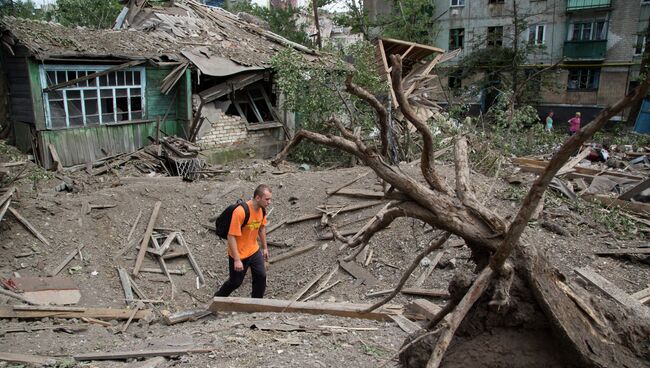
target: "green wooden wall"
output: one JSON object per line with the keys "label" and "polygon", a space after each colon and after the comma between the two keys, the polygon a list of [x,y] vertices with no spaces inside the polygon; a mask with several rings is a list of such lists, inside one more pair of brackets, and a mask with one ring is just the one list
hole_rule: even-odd
{"label": "green wooden wall", "polygon": [[[49,144],[54,146],[64,166],[69,166],[96,161],[105,157],[121,153],[132,152],[150,143],[148,136],[154,137],[156,132],[156,121],[159,116],[162,120],[167,112],[167,117],[160,125],[160,129],[165,134],[185,137],[188,123],[192,114],[191,107],[191,77],[189,69],[168,95],[164,95],[159,91],[162,81],[172,69],[168,68],[162,69],[147,67],[146,72],[146,84],[145,97],[146,121],[114,125],[108,124],[74,128],[51,130],[45,130],[45,119],[41,93],[33,93],[35,106],[40,106],[35,109],[36,124],[39,136],[40,156],[44,167],[48,168],[52,166]],[[29,66],[32,91],[41,91],[40,80],[38,76],[38,65],[34,61]]]}

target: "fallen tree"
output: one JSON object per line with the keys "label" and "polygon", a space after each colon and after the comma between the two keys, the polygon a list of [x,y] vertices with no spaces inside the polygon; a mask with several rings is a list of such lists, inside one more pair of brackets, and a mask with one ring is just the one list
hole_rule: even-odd
{"label": "fallen tree", "polygon": [[[391,81],[400,111],[422,138],[423,146],[420,163],[421,178],[412,176],[385,162],[386,140],[382,139],[381,149],[375,150],[367,145],[335,117],[328,122],[338,129],[339,135],[300,130],[271,163],[276,165],[286,158],[288,152],[304,139],[344,151],[355,156],[392,187],[386,195],[397,194],[399,198],[383,208],[362,231],[346,239],[332,226],[333,236],[355,250],[355,254],[366,245],[372,236],[400,217],[416,218],[442,231],[440,241],[426,250],[433,251],[444,244],[450,232],[462,238],[471,250],[476,269],[468,282],[452,281],[450,288],[451,300],[424,330],[417,332],[408,339],[400,355],[400,361],[407,367],[438,367],[456,334],[481,328],[525,326],[537,323],[543,318],[555,337],[559,337],[571,365],[588,367],[643,366],[650,356],[650,348],[646,343],[650,322],[637,310],[639,319],[631,320],[625,307],[590,297],[586,290],[572,284],[548,262],[534,243],[521,241],[521,236],[551,180],[573,153],[614,115],[647,95],[650,84],[648,80],[642,81],[635,91],[601,112],[595,119],[566,141],[531,187],[514,219],[511,223],[478,201],[471,187],[467,138],[460,134],[455,137],[454,157],[455,167],[454,188],[440,176],[434,164],[433,135],[426,122],[416,114],[405,94],[402,82],[402,62],[399,56],[391,55]],[[386,109],[375,97],[348,79],[346,85],[348,92],[367,102],[377,113],[377,126],[383,138],[388,130]],[[402,287],[401,282],[394,293],[368,310],[374,309],[386,303]],[[642,71],[648,65],[645,53]],[[531,309],[534,313],[516,313]],[[409,278],[406,273],[401,280]]]}

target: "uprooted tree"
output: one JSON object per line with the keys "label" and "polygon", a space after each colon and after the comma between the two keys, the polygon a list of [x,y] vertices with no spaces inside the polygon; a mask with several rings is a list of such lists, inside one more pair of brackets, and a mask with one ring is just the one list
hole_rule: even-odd
{"label": "uprooted tree", "polygon": [[[327,122],[339,130],[337,134],[326,134],[300,130],[271,163],[276,165],[286,158],[288,152],[304,139],[344,151],[355,156],[390,186],[385,198],[394,199],[355,235],[346,239],[332,226],[335,237],[353,249],[350,259],[364,247],[375,233],[385,228],[398,217],[408,217],[420,220],[439,230],[440,234],[415,260],[391,295],[371,308],[377,308],[391,299],[399,290],[422,257],[443,245],[452,233],[460,237],[470,249],[476,269],[469,282],[452,281],[450,285],[451,300],[427,326],[407,339],[400,355],[400,361],[407,367],[438,367],[455,334],[467,324],[462,322],[491,315],[494,322],[485,325],[511,326],[515,323],[525,324],[530,321],[512,321],[518,309],[533,308],[539,311],[536,318],[546,318],[553,334],[559,338],[575,366],[603,367],[620,366],[630,367],[643,366],[650,357],[650,348],[646,342],[650,324],[644,311],[626,311],[619,305],[590,297],[587,291],[571,283],[547,261],[533,241],[523,242],[520,238],[551,180],[572,154],[613,116],[648,93],[650,81],[646,78],[634,92],[604,110],[578,133],[569,138],[553,157],[545,171],[534,182],[513,220],[509,222],[480,202],[471,188],[467,138],[461,134],[456,135],[454,148],[455,180],[442,178],[434,164],[434,137],[427,123],[416,114],[404,92],[402,77],[402,61],[399,56],[391,55],[392,68],[391,73],[392,88],[402,114],[422,138],[423,145],[420,163],[421,178],[410,176],[386,160],[389,115],[387,109],[370,93],[347,79],[346,88],[349,93],[365,101],[376,111],[381,140],[381,149],[373,149],[334,116]],[[644,72],[648,61],[646,53],[642,66]],[[629,313],[638,313],[638,319],[631,318]]]}

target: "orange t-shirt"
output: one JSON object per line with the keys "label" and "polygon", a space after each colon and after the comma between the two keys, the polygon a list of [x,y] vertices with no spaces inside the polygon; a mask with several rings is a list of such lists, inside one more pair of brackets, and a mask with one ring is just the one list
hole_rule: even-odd
{"label": "orange t-shirt", "polygon": [[[267,224],[266,219],[261,208],[257,211],[254,211],[252,201],[246,201],[250,214],[247,224],[242,228],[245,217],[245,213],[242,206],[238,206],[233,212],[228,234],[235,236],[237,243],[237,248],[239,253],[240,259],[245,259],[256,253],[260,249],[257,240],[260,227]],[[228,247],[228,253],[231,257],[230,251],[230,247]]]}

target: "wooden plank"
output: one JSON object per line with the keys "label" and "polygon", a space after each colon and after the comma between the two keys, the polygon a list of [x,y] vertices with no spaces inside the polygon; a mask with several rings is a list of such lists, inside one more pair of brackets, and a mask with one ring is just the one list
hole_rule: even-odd
{"label": "wooden plank", "polygon": [[642,215],[650,215],[650,205],[644,203],[638,202],[634,202],[626,201],[604,195],[597,195],[585,194],[580,197],[587,199],[591,201],[600,203],[606,206],[611,206],[616,207],[622,210],[629,211]]}
{"label": "wooden plank", "polygon": [[385,195],[383,192],[371,190],[357,189],[344,188],[333,194],[337,195],[348,196],[357,198],[372,199],[383,199]]}
{"label": "wooden plank", "polygon": [[575,272],[591,283],[597,288],[622,305],[632,309],[640,316],[647,319],[650,318],[650,310],[647,308],[636,299],[632,297],[605,278],[601,276],[589,267],[583,267],[574,269]]}
{"label": "wooden plank", "polygon": [[35,355],[29,354],[11,353],[7,352],[0,352],[0,361],[4,361],[16,363],[32,364],[42,366],[50,366],[56,362],[56,358],[52,357]]}
{"label": "wooden plank", "polygon": [[27,299],[23,296],[19,294],[5,289],[1,287],[0,288],[0,294],[16,299],[29,304],[36,304],[31,301]]}
{"label": "wooden plank", "polygon": [[168,311],[164,310],[161,311],[161,315],[163,316],[163,319],[167,325],[172,325],[183,322],[190,321],[195,321],[199,319],[203,318],[213,313],[209,310],[201,309],[195,309],[193,310],[187,310],[174,313],[173,314]]}
{"label": "wooden plank", "polygon": [[133,291],[131,286],[130,279],[127,273],[124,269],[120,267],[120,268],[117,269],[119,278],[125,295],[125,298],[128,304],[129,301],[134,299]]}
{"label": "wooden plank", "polygon": [[276,224],[270,228],[266,230],[266,234],[268,235],[272,232],[276,230],[286,224],[286,220],[282,220],[282,221]]}
{"label": "wooden plank", "polygon": [[426,319],[430,320],[434,318],[438,314],[441,309],[440,307],[424,299],[416,299],[410,303],[405,306],[405,310],[406,309],[416,314],[421,315]]}
{"label": "wooden plank", "polygon": [[445,252],[446,251],[442,250],[436,253],[428,267],[422,273],[413,285],[413,287],[420,287],[431,274],[437,265],[444,254]]}
{"label": "wooden plank", "polygon": [[162,364],[164,364],[167,360],[165,357],[159,356],[140,362],[137,362],[132,364],[127,367],[130,368],[155,368]]}
{"label": "wooden plank", "polygon": [[[78,308],[71,308],[74,310],[54,310],[50,307],[40,307],[36,310],[17,310],[13,307],[9,306],[0,306],[0,318],[36,319],[49,317],[54,318],[80,318],[87,317],[101,319],[128,319],[131,310],[127,309],[95,308],[82,308],[82,311],[77,310]],[[134,317],[134,319],[142,319],[152,314],[151,310],[140,310]]]}
{"label": "wooden plank", "polygon": [[353,179],[336,188],[331,190],[327,190],[326,193],[328,197],[335,194],[344,188],[356,182],[362,178],[366,176],[371,172],[373,171],[369,170]]}
{"label": "wooden plank", "polygon": [[85,244],[82,244],[81,246],[77,248],[70,252],[62,262],[54,269],[50,272],[50,276],[55,276],[73,259],[79,252],[79,251],[85,247]]}
{"label": "wooden plank", "polygon": [[601,255],[614,255],[637,254],[650,254],[650,248],[629,248],[625,249],[616,249],[599,251],[595,251],[594,254]]}
{"label": "wooden plank", "polygon": [[572,171],[573,171],[575,166],[588,156],[591,152],[591,148],[588,147],[584,149],[575,157],[566,162],[564,166],[557,172],[556,176],[558,176],[563,175]]}
{"label": "wooden plank", "polygon": [[[377,205],[383,203],[382,201],[375,201],[377,202],[366,203],[348,207],[345,207],[337,213],[342,213],[349,212],[361,209],[372,207]],[[304,221],[315,219],[320,219],[322,216],[321,212],[317,214],[303,216],[298,218],[286,221],[286,224],[292,224]]]}
{"label": "wooden plank", "polygon": [[390,318],[405,332],[410,335],[411,334],[423,328],[421,326],[402,315],[391,315]]}
{"label": "wooden plank", "polygon": [[2,220],[11,202],[11,198],[15,192],[16,188],[12,186],[12,187],[7,190],[1,197],[0,195],[0,221]]}
{"label": "wooden plank", "polygon": [[133,234],[137,226],[142,215],[142,210],[140,210],[135,220],[134,221],[130,231],[127,237],[127,243],[130,239],[131,240]]}
{"label": "wooden plank", "polygon": [[439,289],[432,289],[410,288],[403,288],[401,291],[402,294],[414,295],[423,296],[434,297],[447,298],[450,296],[447,290]]}
{"label": "wooden plank", "polygon": [[623,200],[630,200],[635,196],[642,193],[646,189],[650,188],[650,178],[647,179],[641,182],[634,187],[619,196],[618,199]]}
{"label": "wooden plank", "polygon": [[357,264],[351,261],[351,262],[340,261],[339,263],[342,268],[351,275],[369,287],[373,287],[377,285],[378,281],[371,273],[357,265]]}
{"label": "wooden plank", "polygon": [[143,350],[129,351],[100,353],[102,352],[80,354],[72,357],[77,361],[104,360],[121,360],[135,358],[163,356],[168,356],[183,355],[195,353],[208,353],[219,349],[215,347],[213,348],[177,348],[157,349]]}
{"label": "wooden plank", "polygon": [[15,209],[10,206],[9,205],[8,209],[11,214],[28,230],[37,238],[42,242],[49,247],[51,247],[51,246],[48,240],[27,220],[18,213]]}
{"label": "wooden plank", "polygon": [[136,261],[133,272],[134,277],[138,275],[140,267],[141,267],[152,232],[162,203],[159,201],[157,201],[154,206],[150,219],[140,246],[140,249],[137,256]]}
{"label": "wooden plank", "polygon": [[298,300],[310,289],[327,273],[327,270],[316,275],[316,277],[311,280],[304,285],[299,291],[292,296],[291,300],[296,301]]}
{"label": "wooden plank", "polygon": [[214,297],[209,309],[214,312],[226,311],[237,312],[267,312],[290,313],[303,313],[321,315],[323,314],[364,319],[385,320],[390,320],[389,314],[401,314],[401,308],[381,307],[371,312],[365,312],[372,305],[368,304],[338,303],[304,302],[285,300],[250,298],[227,297]]}
{"label": "wooden plank", "polygon": [[205,285],[205,279],[201,269],[198,263],[193,256],[189,247],[181,233],[178,233],[177,237],[187,253],[187,256],[191,266],[195,272],[199,280],[199,287]]}
{"label": "wooden plank", "polygon": [[631,297],[640,301],[649,297],[650,297],[650,287],[630,295],[632,296]]}
{"label": "wooden plank", "polygon": [[[575,173],[567,173],[568,178],[575,177],[580,177],[592,179],[595,176],[614,176],[639,181],[646,179],[639,176],[627,174],[612,170],[602,171],[588,168],[574,167]],[[548,161],[538,160],[522,157],[513,159],[513,162],[523,169],[531,169],[531,172],[536,172],[538,173],[544,170],[548,164]],[[577,174],[579,175],[572,175]]]}
{"label": "wooden plank", "polygon": [[309,251],[317,247],[318,247],[318,243],[313,243],[308,245],[300,247],[295,249],[281,254],[273,258],[269,259],[269,263],[274,263],[293,257]]}
{"label": "wooden plank", "polygon": [[63,167],[62,163],[56,150],[56,149],[53,144],[49,143],[48,146],[52,158],[53,164],[53,169],[58,172],[62,171]]}
{"label": "wooden plank", "polygon": [[[161,269],[151,268],[141,268],[140,272],[147,273],[153,273],[162,274],[166,273]],[[180,275],[185,275],[187,272],[183,270],[177,269],[168,269],[169,274]]]}
{"label": "wooden plank", "polygon": [[341,282],[341,280],[336,280],[335,282],[327,286],[325,286],[318,290],[312,294],[304,298],[303,301],[305,302],[314,298],[331,289],[335,286]]}
{"label": "wooden plank", "polygon": [[48,92],[62,88],[72,85],[88,80],[96,78],[110,73],[116,71],[129,68],[134,66],[139,65],[145,62],[145,60],[134,60],[107,69],[99,72],[94,73],[81,77],[54,85],[43,89],[43,93]]}

